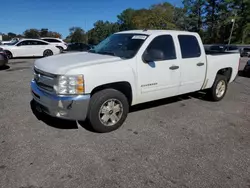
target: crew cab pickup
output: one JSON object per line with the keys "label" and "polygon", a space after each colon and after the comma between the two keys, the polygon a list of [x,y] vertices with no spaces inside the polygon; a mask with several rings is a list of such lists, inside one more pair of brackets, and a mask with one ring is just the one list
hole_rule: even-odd
{"label": "crew cab pickup", "polygon": [[34,78],[31,82],[31,89],[34,100],[38,110],[55,117],[73,120],[88,120],[93,127],[98,132],[107,132],[115,130],[123,124],[129,111],[129,107],[138,104],[192,92],[203,90],[210,96],[212,101],[219,101],[225,96],[228,85],[236,78],[238,71],[240,54],[226,52],[220,53],[210,52],[206,53],[200,37],[197,33],[180,31],[156,30],[134,30],[115,33],[105,39],[93,49],[87,52],[63,54],[44,58],[36,60],[34,67]]}

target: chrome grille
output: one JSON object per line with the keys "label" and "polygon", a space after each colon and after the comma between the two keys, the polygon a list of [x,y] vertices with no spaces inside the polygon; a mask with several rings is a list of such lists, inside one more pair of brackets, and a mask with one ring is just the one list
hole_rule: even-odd
{"label": "chrome grille", "polygon": [[49,73],[47,73],[36,68],[34,68],[34,80],[40,89],[41,89],[48,92],[53,93],[54,93],[54,85],[56,84],[57,80],[57,76]]}

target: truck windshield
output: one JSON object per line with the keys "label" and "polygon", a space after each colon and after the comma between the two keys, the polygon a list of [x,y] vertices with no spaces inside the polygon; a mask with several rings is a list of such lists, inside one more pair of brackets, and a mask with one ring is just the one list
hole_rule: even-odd
{"label": "truck windshield", "polygon": [[109,55],[116,56],[127,59],[134,57],[143,43],[147,39],[148,35],[140,34],[135,34],[129,33],[131,34],[114,34],[110,36],[101,42],[96,46],[92,49],[88,51],[91,53],[95,53]]}

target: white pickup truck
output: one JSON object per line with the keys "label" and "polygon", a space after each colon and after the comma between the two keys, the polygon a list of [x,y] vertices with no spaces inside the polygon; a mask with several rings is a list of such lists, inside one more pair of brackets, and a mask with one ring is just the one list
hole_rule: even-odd
{"label": "white pickup truck", "polygon": [[134,30],[115,33],[104,40],[93,49],[88,52],[72,53],[53,56],[36,60],[34,67],[34,78],[31,82],[31,89],[34,101],[38,110],[55,117],[73,120],[83,120],[88,119],[90,123],[97,132],[107,132],[115,130],[122,125],[126,118],[129,111],[129,107],[137,104],[192,92],[203,90],[207,91],[213,101],[220,101],[226,93],[228,84],[236,78],[238,72],[240,53],[216,53],[206,54],[200,36],[196,33],[191,32],[160,30]]}

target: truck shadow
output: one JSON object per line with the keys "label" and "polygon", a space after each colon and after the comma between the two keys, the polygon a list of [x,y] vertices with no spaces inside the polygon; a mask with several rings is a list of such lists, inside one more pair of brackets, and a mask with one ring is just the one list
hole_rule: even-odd
{"label": "truck shadow", "polygon": [[248,71],[249,74],[246,74],[244,71],[240,70],[238,72],[238,76],[248,78],[250,78],[250,71],[249,73]]}
{"label": "truck shadow", "polygon": [[178,96],[162,99],[154,101],[141,104],[133,106],[130,109],[130,113],[147,109],[154,108],[160,106],[166,105],[178,102],[192,99],[193,98],[194,98],[206,101],[210,101],[205,92],[193,92],[195,93],[191,93]]}
{"label": "truck shadow", "polygon": [[[79,122],[73,121],[65,120],[49,116],[48,114],[38,112],[35,107],[35,103],[33,99],[30,102],[30,107],[32,111],[32,112],[38,120],[43,122],[47,125],[54,128],[61,129],[71,130],[74,129],[79,129],[79,125],[80,126],[88,131],[95,133],[97,132],[93,129],[88,121],[77,121]],[[195,98],[207,101],[206,96],[204,93],[198,92],[200,93],[194,93],[182,95],[180,96],[163,99],[151,102],[144,103],[142,104],[136,105],[130,108],[130,112],[128,113],[133,113],[139,111],[157,107],[160,106],[166,105],[181,101],[188,100]]]}

